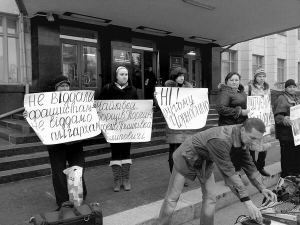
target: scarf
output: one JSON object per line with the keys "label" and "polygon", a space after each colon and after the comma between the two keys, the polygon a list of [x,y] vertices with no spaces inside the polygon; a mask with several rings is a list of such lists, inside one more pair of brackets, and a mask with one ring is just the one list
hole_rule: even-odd
{"label": "scarf", "polygon": [[290,104],[296,105],[300,104],[300,100],[299,97],[296,96],[296,94],[292,96],[293,95],[291,95],[285,91],[282,91],[283,96],[285,97]]}

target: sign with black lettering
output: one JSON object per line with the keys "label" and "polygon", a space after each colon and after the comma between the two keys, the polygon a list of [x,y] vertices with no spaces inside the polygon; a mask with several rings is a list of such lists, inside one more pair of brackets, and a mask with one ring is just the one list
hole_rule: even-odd
{"label": "sign with black lettering", "polygon": [[169,128],[177,130],[194,129],[198,129],[204,127],[206,123],[207,117],[209,111],[208,90],[207,88],[188,88],[166,87],[155,87],[156,95],[156,99],[169,127]]}
{"label": "sign with black lettering", "polygon": [[266,131],[263,135],[267,135],[271,133],[271,115],[272,117],[271,110],[271,100],[269,96],[270,95],[264,95],[262,96],[248,96],[247,99],[247,109],[251,111],[248,114],[248,118],[257,118],[261,119],[264,123],[266,127]]}
{"label": "sign with black lettering", "polygon": [[96,136],[101,133],[99,121],[96,110],[93,106],[94,100],[94,91],[80,90],[82,91],[74,91],[52,92],[30,94],[26,94],[24,98],[24,106],[27,113],[26,119],[35,132],[43,143],[43,144],[48,145],[56,144],[80,140]]}
{"label": "sign with black lettering", "polygon": [[111,143],[134,142],[147,142],[151,140],[152,126],[153,113],[152,108],[153,104],[153,100],[97,100],[95,102],[100,122],[100,126],[103,134],[107,142]]}
{"label": "sign with black lettering", "polygon": [[292,122],[292,128],[293,134],[295,147],[296,146],[300,144],[300,105],[297,105],[290,108],[290,119]]}

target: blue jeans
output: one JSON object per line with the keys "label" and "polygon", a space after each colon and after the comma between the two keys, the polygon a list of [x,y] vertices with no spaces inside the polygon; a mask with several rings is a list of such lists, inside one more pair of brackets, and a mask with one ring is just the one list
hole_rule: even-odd
{"label": "blue jeans", "polygon": [[[180,196],[182,192],[185,180],[185,177],[180,174],[174,166],[172,173],[169,184],[167,193],[163,202],[160,213],[158,221],[158,225],[170,225],[171,223],[172,215],[175,209]],[[216,187],[215,183],[214,174],[212,173],[210,177],[209,177],[204,184],[200,182],[203,195],[202,198],[202,205],[201,214],[200,218],[201,224],[210,225],[214,225],[214,217],[216,202],[216,193],[215,189]]]}

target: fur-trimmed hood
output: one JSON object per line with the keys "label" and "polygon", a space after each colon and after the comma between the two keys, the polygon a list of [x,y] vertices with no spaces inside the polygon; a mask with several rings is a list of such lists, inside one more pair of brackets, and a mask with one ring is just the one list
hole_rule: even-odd
{"label": "fur-trimmed hood", "polygon": [[[255,84],[254,80],[250,80],[248,84],[249,85],[251,85],[256,88],[256,82]],[[266,82],[264,82],[263,86],[265,87],[263,89],[265,90],[269,89],[269,84]]]}
{"label": "fur-trimmed hood", "polygon": [[[219,91],[222,91],[235,92],[232,87],[229,86],[223,83],[220,83],[218,86]],[[238,90],[240,91],[244,91],[244,86],[241,84],[239,84]]]}
{"label": "fur-trimmed hood", "polygon": [[[166,87],[178,87],[178,83],[172,80],[167,80],[164,85]],[[185,80],[182,86],[184,88],[191,88],[193,87],[192,84],[186,81]]]}

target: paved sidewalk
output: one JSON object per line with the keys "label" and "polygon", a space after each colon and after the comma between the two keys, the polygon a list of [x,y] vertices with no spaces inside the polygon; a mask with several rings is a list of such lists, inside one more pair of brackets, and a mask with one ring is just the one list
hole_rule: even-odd
{"label": "paved sidewalk", "polygon": [[[107,165],[90,168],[87,168],[85,175],[88,192],[86,202],[99,202],[102,208],[104,218],[105,217],[131,209],[149,204],[163,199],[167,190],[170,174],[167,161],[168,157],[167,153],[158,155],[133,160],[133,164],[131,172],[131,178],[132,190],[128,192],[122,190],[118,193],[112,192],[112,175],[111,168]],[[0,211],[0,225],[23,225],[28,224],[28,220],[31,215],[42,212],[48,212],[57,208],[55,204],[54,195],[52,184],[51,176],[38,178],[0,185],[1,200]],[[269,151],[266,161],[267,165],[280,161],[280,155],[277,141],[273,140],[273,149]],[[199,181],[193,182],[189,181],[189,187],[184,188],[184,192],[190,191],[199,188]],[[215,173],[216,181],[221,181],[222,177],[216,168]]]}

